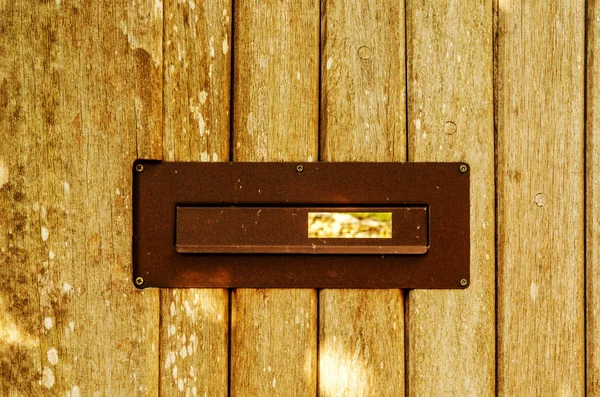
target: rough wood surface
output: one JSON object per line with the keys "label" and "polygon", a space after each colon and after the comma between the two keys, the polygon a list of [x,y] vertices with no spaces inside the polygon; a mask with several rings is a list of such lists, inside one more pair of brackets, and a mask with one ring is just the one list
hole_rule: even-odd
{"label": "rough wood surface", "polygon": [[[403,2],[368,2],[352,1],[346,2],[329,0],[323,3],[321,40],[323,53],[321,60],[322,85],[321,130],[321,157],[326,161],[406,161],[406,147],[404,11]],[[404,300],[401,290],[345,290],[327,289],[320,291],[319,308],[319,394],[325,396],[399,396],[404,394]]]}
{"label": "rough wood surface", "polygon": [[498,5],[498,36],[496,57],[498,185],[498,393],[502,396],[539,396],[543,395],[582,396],[584,392],[584,198],[583,194],[584,126],[584,0],[572,1],[567,4],[501,0]]}
{"label": "rough wood surface", "polygon": [[183,2],[176,0],[166,0],[164,6],[165,18],[164,61],[165,85],[164,89],[165,107],[164,150],[165,158],[170,161],[229,161],[230,96],[231,62],[232,5],[230,0],[214,0],[198,2]]}
{"label": "rough wood surface", "polygon": [[231,368],[231,396],[314,396],[316,392],[316,350],[317,340],[316,291],[308,289],[236,289],[232,293]]}
{"label": "rough wood surface", "polygon": [[[164,59],[165,84],[164,89],[165,117],[164,140],[164,158],[169,161],[227,161],[229,157],[229,115],[231,68],[231,1],[219,0],[200,2],[185,2],[167,0],[164,5],[165,18]],[[228,366],[229,298],[227,289],[184,289],[161,292],[160,367],[160,392],[166,396],[182,395],[189,396],[228,396]]]}
{"label": "rough wood surface", "polygon": [[404,396],[404,301],[401,290],[394,289],[378,290],[368,290],[329,289],[320,291],[319,306],[319,396]]}
{"label": "rough wood surface", "polygon": [[159,152],[162,123],[162,11],[147,1],[121,2],[95,2],[61,1],[29,3],[2,1],[0,5],[0,224],[0,279],[3,287],[0,296],[0,390],[9,395],[157,395],[159,295],[156,291],[137,292],[131,281],[131,165],[138,152],[149,157]]}
{"label": "rough wood surface", "polygon": [[586,320],[587,340],[587,395],[591,397],[600,397],[600,57],[600,0],[588,1],[587,28],[588,35],[587,48],[587,116],[587,139],[586,154],[587,190],[586,194],[587,232],[586,244],[587,248],[586,278],[587,286],[587,316]]}
{"label": "rough wood surface", "polygon": [[234,56],[233,145],[235,161],[317,161],[319,88],[319,2],[315,0],[269,2],[257,4],[247,1],[237,0],[235,4],[234,45]]}
{"label": "rough wood surface", "polygon": [[227,396],[228,386],[228,308],[229,298],[227,289],[177,289],[161,291],[160,366],[160,393],[165,396],[183,395],[188,396],[196,395]]}
{"label": "rough wood surface", "polygon": [[[317,161],[319,82],[319,2],[314,0],[287,1],[256,4],[242,0],[235,3],[234,46],[233,148],[235,161]],[[232,292],[231,369],[230,382],[231,396],[314,396],[316,392],[317,299],[315,290],[239,289]]]}
{"label": "rough wood surface", "polygon": [[431,2],[409,1],[407,5],[407,24],[409,161],[465,161],[471,164],[471,265],[470,285],[467,290],[440,291],[410,290],[407,303],[408,355],[408,389],[410,395],[467,396],[493,396],[495,387],[494,270],[494,155],[492,57],[492,4],[490,0],[472,2],[467,0],[453,2],[437,1]]}
{"label": "rough wood surface", "polygon": [[404,2],[379,0],[370,2],[358,0],[346,1],[328,0],[323,2],[321,39],[322,51],[321,67],[322,79],[321,108],[321,155],[325,161],[406,161],[405,47]]}

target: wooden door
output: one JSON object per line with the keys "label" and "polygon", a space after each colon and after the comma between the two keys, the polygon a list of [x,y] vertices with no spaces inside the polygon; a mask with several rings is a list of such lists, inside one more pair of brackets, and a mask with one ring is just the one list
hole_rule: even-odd
{"label": "wooden door", "polygon": [[[600,129],[599,63],[600,0],[574,0],[561,3],[496,0],[419,1],[311,0],[290,1],[193,0],[66,0],[27,2],[0,0],[0,390],[4,395],[127,396],[131,395],[240,396],[561,396],[600,395],[600,262]],[[131,164],[137,158],[189,161],[465,161],[471,164],[471,285],[467,290],[203,289],[137,291],[131,281]]]}

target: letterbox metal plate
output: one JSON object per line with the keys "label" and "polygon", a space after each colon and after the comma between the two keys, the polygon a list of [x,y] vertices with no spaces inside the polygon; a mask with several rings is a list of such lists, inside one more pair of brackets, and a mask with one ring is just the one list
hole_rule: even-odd
{"label": "letterbox metal plate", "polygon": [[[462,163],[206,163],[136,160],[133,167],[133,278],[137,287],[211,287],[226,288],[249,287],[297,288],[466,288],[469,283],[470,246],[469,167]],[[350,212],[388,212],[392,214],[392,234],[390,238],[310,239],[304,228],[306,214],[312,211]]]}

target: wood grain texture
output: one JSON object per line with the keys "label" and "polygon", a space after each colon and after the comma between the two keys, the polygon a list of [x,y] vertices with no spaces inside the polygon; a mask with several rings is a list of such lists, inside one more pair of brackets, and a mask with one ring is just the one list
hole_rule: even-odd
{"label": "wood grain texture", "polygon": [[409,395],[468,396],[493,396],[495,387],[495,364],[494,239],[494,161],[492,31],[492,3],[488,0],[479,1],[433,2],[408,1],[407,6],[408,90],[409,161],[467,161],[471,167],[471,251],[470,286],[465,290],[436,291],[410,290],[407,304]]}
{"label": "wood grain texture", "polygon": [[325,161],[406,161],[406,145],[405,46],[404,3],[400,1],[378,1],[368,2],[356,0],[351,1],[327,0],[322,3],[322,55],[321,64],[322,82],[321,105],[321,155]]}
{"label": "wood grain texture", "polygon": [[161,291],[160,366],[160,394],[166,396],[183,395],[187,396],[196,395],[227,396],[228,384],[228,314],[229,295],[226,289],[175,289]]}
{"label": "wood grain texture", "polygon": [[[321,60],[322,85],[321,104],[321,157],[327,161],[406,161],[406,145],[404,11],[403,2],[369,2],[328,0],[323,3],[321,42],[323,52]],[[399,396],[404,394],[404,300],[401,290],[346,290],[326,289],[320,291],[319,358],[319,394],[323,396]]]}
{"label": "wood grain texture", "polygon": [[131,280],[131,165],[137,152],[149,156],[159,152],[162,122],[162,12],[149,2],[64,1],[28,3],[5,1],[0,3],[0,168],[0,279],[3,286],[0,296],[0,390],[9,395],[157,395],[159,297],[156,291],[136,291]]}
{"label": "wood grain texture", "polygon": [[231,396],[314,396],[316,392],[316,302],[316,291],[308,289],[237,289],[232,292],[231,377]]}
{"label": "wood grain texture", "polygon": [[319,336],[319,396],[404,396],[404,302],[402,291],[397,289],[377,290],[362,290],[326,289],[320,291],[319,307],[320,313]]}
{"label": "wood grain texture", "polygon": [[600,57],[600,0],[587,1],[588,10],[587,15],[587,98],[586,133],[587,131],[586,160],[587,187],[586,196],[586,224],[587,228],[586,249],[586,267],[587,315],[586,319],[587,343],[587,395],[591,397],[600,397]]}
{"label": "wood grain texture", "polygon": [[[231,53],[231,17],[232,5],[229,0],[219,0],[199,2],[184,2],[169,0],[165,2],[165,53],[164,70],[165,75],[164,98],[165,107],[164,158],[169,161],[225,161],[229,160]],[[228,396],[228,370],[229,297],[227,289],[184,289],[180,290],[161,291],[160,368],[160,393],[165,396],[186,395]]]}
{"label": "wood grain texture", "polygon": [[318,141],[319,65],[319,1],[309,0],[256,3],[238,0],[235,4],[234,81],[233,130],[234,161],[317,161]]}
{"label": "wood grain texture", "polygon": [[164,89],[165,105],[164,153],[167,160],[192,161],[227,161],[229,157],[230,99],[231,67],[231,43],[232,23],[231,19],[232,5],[230,0],[215,0],[199,2],[182,2],[175,0],[166,0],[165,5],[165,85]]}
{"label": "wood grain texture", "polygon": [[[234,160],[239,161],[311,161],[317,159],[319,80],[319,3],[313,0],[270,2],[257,4],[241,0],[235,3],[234,42],[234,67],[233,136]],[[231,396],[314,396],[316,392],[317,297],[315,289],[239,289],[232,292],[231,366],[230,389]]]}
{"label": "wood grain texture", "polygon": [[501,0],[498,5],[497,60],[496,87],[497,91],[498,167],[498,395],[503,396],[537,396],[541,395],[580,396],[584,394],[584,177],[584,18],[585,12],[584,1],[572,1],[565,4]]}

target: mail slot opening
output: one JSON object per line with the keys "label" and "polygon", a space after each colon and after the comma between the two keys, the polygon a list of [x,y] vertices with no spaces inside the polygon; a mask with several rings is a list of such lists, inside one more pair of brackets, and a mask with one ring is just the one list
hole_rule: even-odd
{"label": "mail slot opening", "polygon": [[[396,207],[379,208],[375,207],[336,208],[310,207],[190,207],[178,206],[176,215],[175,240],[175,248],[177,252],[187,254],[219,253],[228,254],[384,254],[425,254],[428,249],[428,218],[426,206]],[[327,226],[334,231],[325,232],[323,226],[316,225],[317,222],[326,223],[337,217],[337,224]]]}
{"label": "mail slot opening", "polygon": [[308,212],[308,238],[384,238],[388,239],[392,238],[392,212]]}

